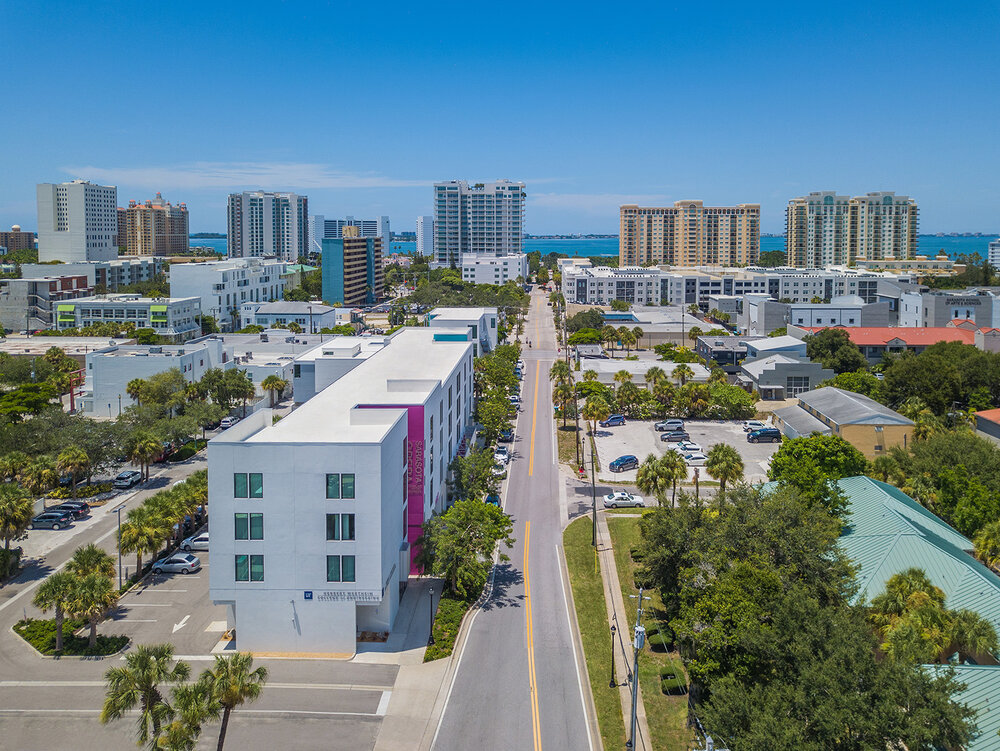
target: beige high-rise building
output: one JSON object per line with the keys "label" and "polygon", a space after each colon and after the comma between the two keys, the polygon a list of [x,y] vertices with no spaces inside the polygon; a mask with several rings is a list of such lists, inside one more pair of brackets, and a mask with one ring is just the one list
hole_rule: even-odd
{"label": "beige high-rise building", "polygon": [[157,193],[156,198],[141,204],[131,200],[125,212],[126,216],[125,238],[127,256],[166,256],[179,255],[187,252],[189,248],[189,227],[188,212],[183,202],[175,206],[163,200],[161,194]]}
{"label": "beige high-rise building", "polygon": [[914,199],[891,192],[874,192],[854,197],[837,195],[832,191],[822,191],[789,200],[786,210],[786,244],[788,265],[801,268],[818,268],[834,265],[852,265],[859,261],[874,261],[886,259],[913,259],[917,254],[918,208]]}
{"label": "beige high-rise building", "polygon": [[686,200],[674,202],[673,207],[640,207],[636,205],[622,205],[620,212],[619,266],[643,266],[659,264],[686,267],[706,265],[740,266],[751,265],[757,261],[760,245],[760,204],[742,204],[732,207],[705,207],[702,201]]}

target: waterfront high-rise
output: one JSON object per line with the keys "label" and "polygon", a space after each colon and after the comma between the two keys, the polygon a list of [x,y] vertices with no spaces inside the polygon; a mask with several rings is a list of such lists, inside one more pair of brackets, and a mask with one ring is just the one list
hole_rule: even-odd
{"label": "waterfront high-rise", "polygon": [[463,181],[442,182],[434,184],[434,264],[438,266],[461,265],[463,255],[502,257],[523,253],[525,183],[500,180],[495,182],[470,185]]}
{"label": "waterfront high-rise", "polygon": [[241,193],[230,194],[228,201],[228,256],[233,257],[251,257],[276,256],[286,261],[294,262],[308,251],[308,198],[294,193],[276,193],[260,191],[248,191]]}
{"label": "waterfront high-rise", "polygon": [[131,256],[172,256],[187,253],[189,246],[189,224],[188,213],[185,203],[173,205],[163,199],[159,192],[155,199],[146,201],[141,204],[131,200],[125,212],[125,227],[126,253]]}
{"label": "waterfront high-rise", "polygon": [[56,184],[37,184],[38,234],[39,262],[57,261],[71,262],[112,260],[118,256],[117,236],[118,231],[116,186],[97,185],[84,180]]}
{"label": "waterfront high-rise", "polygon": [[742,266],[756,263],[759,254],[760,240],[760,204],[741,204],[730,207],[705,207],[702,201],[685,200],[675,202],[673,207],[640,207],[636,205],[622,205],[620,211],[619,266],[644,266],[662,264],[685,267],[707,265]]}
{"label": "waterfront high-rise", "polygon": [[418,216],[416,220],[416,251],[417,255],[429,255],[433,252],[434,242],[434,216]]}
{"label": "waterfront high-rise", "polygon": [[918,208],[914,199],[891,192],[874,192],[854,197],[837,195],[834,191],[822,191],[791,199],[786,209],[786,243],[788,264],[795,267],[808,268],[853,264],[859,261],[914,258],[917,252]]}
{"label": "waterfront high-rise", "polygon": [[5,253],[13,253],[21,251],[33,250],[35,247],[35,237],[33,232],[24,232],[19,225],[13,225],[10,231],[0,231],[0,248],[3,248]]}
{"label": "waterfront high-rise", "polygon": [[380,237],[361,237],[357,227],[346,227],[341,238],[326,238],[322,239],[322,296],[326,303],[347,306],[358,306],[372,304],[382,299],[384,288],[384,276],[382,260],[382,241]]}

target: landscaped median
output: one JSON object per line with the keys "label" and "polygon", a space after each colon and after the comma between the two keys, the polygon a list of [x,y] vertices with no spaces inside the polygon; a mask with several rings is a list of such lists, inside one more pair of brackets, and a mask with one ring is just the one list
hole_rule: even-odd
{"label": "landscaped median", "polygon": [[601,736],[605,749],[623,748],[626,738],[618,688],[609,687],[610,631],[601,576],[595,565],[595,553],[592,544],[592,522],[586,517],[572,522],[564,531],[563,544],[576,614]]}
{"label": "landscaped median", "polygon": [[85,636],[77,636],[76,632],[90,625],[85,619],[66,619],[63,623],[63,648],[61,652],[56,653],[56,625],[54,619],[30,619],[18,621],[12,629],[16,633],[41,654],[45,656],[76,656],[95,657],[112,655],[122,650],[129,642],[129,638],[125,636],[98,635],[94,647],[89,646],[89,639]]}

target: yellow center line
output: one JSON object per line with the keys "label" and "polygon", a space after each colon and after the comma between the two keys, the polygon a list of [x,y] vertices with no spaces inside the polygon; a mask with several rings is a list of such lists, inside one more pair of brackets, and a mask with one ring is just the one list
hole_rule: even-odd
{"label": "yellow center line", "polygon": [[528,475],[533,476],[534,453],[536,432],[538,392],[540,376],[540,359],[536,363],[536,374],[534,390],[532,413],[532,423],[530,439]]}
{"label": "yellow center line", "polygon": [[538,706],[538,695],[535,668],[533,637],[533,621],[530,589],[529,566],[530,521],[526,521],[525,525],[524,546],[524,561],[523,570],[525,586],[527,646],[528,660],[529,693],[531,702],[534,751],[541,751],[540,720]]}

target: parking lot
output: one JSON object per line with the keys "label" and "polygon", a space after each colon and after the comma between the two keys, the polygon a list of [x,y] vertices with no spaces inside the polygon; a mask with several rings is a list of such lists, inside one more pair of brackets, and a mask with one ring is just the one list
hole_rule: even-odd
{"label": "parking lot", "polygon": [[[597,429],[596,440],[599,467],[598,478],[603,481],[636,482],[636,469],[615,473],[607,470],[611,461],[623,455],[635,455],[640,463],[651,453],[662,456],[671,444],[660,441],[660,434],[654,430],[654,421],[629,421],[623,426]],[[685,420],[685,428],[690,435],[690,440],[700,445],[704,452],[717,443],[728,443],[739,451],[745,465],[745,479],[750,482],[759,482],[765,480],[770,459],[781,445],[777,443],[748,444],[740,421]],[[702,466],[700,474],[702,479],[710,479]],[[693,479],[694,467],[689,467],[688,480]]]}

